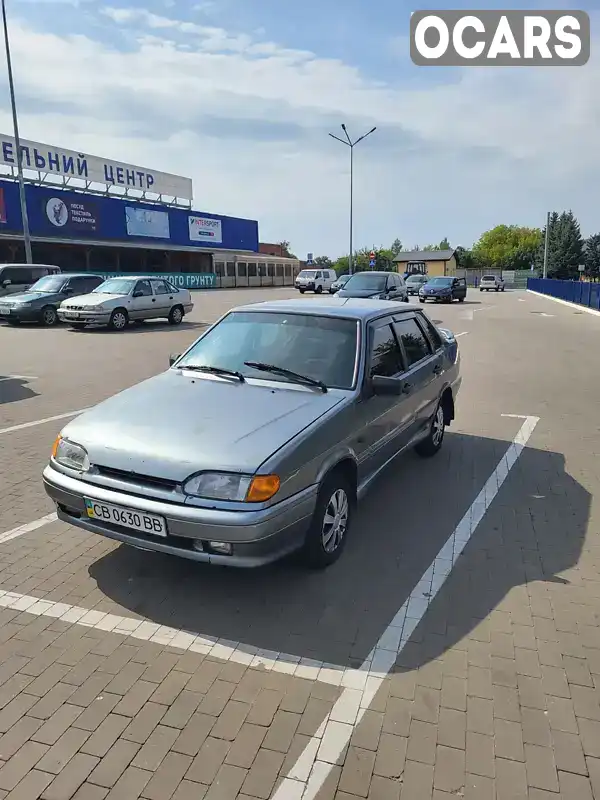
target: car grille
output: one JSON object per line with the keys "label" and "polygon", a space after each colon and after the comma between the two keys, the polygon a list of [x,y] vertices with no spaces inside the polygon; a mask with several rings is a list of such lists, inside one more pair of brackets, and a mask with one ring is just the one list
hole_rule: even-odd
{"label": "car grille", "polygon": [[150,488],[161,489],[169,491],[174,491],[179,484],[175,481],[153,476],[149,476],[129,471],[112,468],[96,464],[94,466],[98,475],[131,484],[135,484],[139,486],[146,486]]}
{"label": "car grille", "polygon": [[86,306],[72,305],[67,305],[63,307],[67,310],[81,311],[86,310]]}

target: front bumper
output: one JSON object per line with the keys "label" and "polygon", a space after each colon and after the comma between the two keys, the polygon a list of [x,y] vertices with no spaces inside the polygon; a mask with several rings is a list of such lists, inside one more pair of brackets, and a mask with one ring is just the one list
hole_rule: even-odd
{"label": "front bumper", "polygon": [[84,324],[108,324],[110,317],[110,312],[95,312],[82,310],[74,311],[59,308],[57,313],[60,320],[67,323],[74,322]]}
{"label": "front bumper", "polygon": [[314,282],[312,283],[296,283],[296,288],[299,289],[314,290],[315,288],[315,284]]}
{"label": "front bumper", "polygon": [[7,311],[0,310],[0,320],[9,321],[9,320],[22,321],[37,321],[40,319],[41,311],[40,309],[34,309],[24,306],[22,307],[12,307]]}
{"label": "front bumper", "polygon": [[[246,567],[258,567],[277,560],[301,547],[315,508],[318,487],[310,487],[297,495],[269,508],[253,511],[228,511],[165,502],[111,490],[65,475],[48,464],[43,473],[44,490],[56,504],[58,518],[75,526],[142,549],[166,553],[196,561],[229,566]],[[84,497],[126,508],[161,516],[165,519],[168,533],[166,538],[159,538],[110,523],[88,519],[85,510]],[[193,548],[193,540],[231,543],[233,547],[232,555],[219,555],[208,551],[199,552]]]}
{"label": "front bumper", "polygon": [[442,301],[449,300],[453,299],[451,294],[423,294],[419,293],[419,298],[423,300]]}

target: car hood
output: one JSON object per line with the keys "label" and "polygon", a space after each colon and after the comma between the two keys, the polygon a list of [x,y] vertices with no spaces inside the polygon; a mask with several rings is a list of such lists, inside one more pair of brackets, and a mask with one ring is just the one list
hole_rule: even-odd
{"label": "car hood", "polygon": [[343,288],[338,293],[340,297],[359,298],[364,298],[375,297],[381,295],[385,291],[384,289],[376,290],[371,289],[357,290],[350,290]]}
{"label": "car hood", "polygon": [[105,304],[116,301],[120,301],[122,302],[129,298],[127,296],[112,294],[91,293],[85,295],[77,296],[64,301],[62,305],[66,307],[72,304],[81,307],[92,306],[96,306],[101,304]]}
{"label": "car hood", "polygon": [[277,387],[195,376],[175,370],[169,370],[120,393],[81,415],[66,426],[62,435],[86,448],[91,463],[180,482],[199,470],[220,470],[253,473],[271,455],[308,426],[342,401],[343,394],[332,389],[327,394],[282,383]]}
{"label": "car hood", "polygon": [[435,286],[426,284],[420,287],[429,293],[434,292],[445,292],[451,290],[451,286]]}
{"label": "car hood", "polygon": [[0,303],[4,304],[15,305],[24,303],[41,304],[57,302],[63,299],[64,295],[59,293],[26,292],[27,293],[9,295],[0,299]]}

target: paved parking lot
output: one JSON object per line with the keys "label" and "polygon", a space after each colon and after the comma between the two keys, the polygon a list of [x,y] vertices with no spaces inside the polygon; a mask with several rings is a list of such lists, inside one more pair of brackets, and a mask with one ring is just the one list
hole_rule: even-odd
{"label": "paved parking lot", "polygon": [[600,319],[523,292],[471,294],[463,305],[426,307],[431,317],[459,333],[464,378],[455,421],[439,456],[428,463],[408,454],[377,483],[360,508],[344,558],[325,573],[310,574],[291,562],[256,571],[236,571],[200,565],[128,548],[57,522],[39,480],[54,437],[73,414],[167,367],[169,353],[180,351],[232,304],[293,295],[288,289],[199,292],[193,314],[177,329],[156,322],[118,333],[0,327],[0,800],[135,800],[336,799],[409,800],[600,799],[600,517],[592,502],[600,481],[596,337]]}

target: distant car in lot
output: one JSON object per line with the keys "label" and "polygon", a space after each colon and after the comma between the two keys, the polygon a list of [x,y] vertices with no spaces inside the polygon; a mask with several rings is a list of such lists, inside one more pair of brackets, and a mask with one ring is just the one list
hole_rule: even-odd
{"label": "distant car in lot", "polygon": [[102,283],[90,293],[74,299],[65,300],[58,309],[58,317],[75,329],[81,329],[91,325],[101,325],[117,331],[123,331],[130,321],[139,321],[166,318],[171,325],[177,325],[181,323],[185,314],[189,313],[193,307],[190,292],[185,289],[178,289],[166,280],[150,276],[111,277]]}
{"label": "distant car in lot", "polygon": [[426,284],[429,280],[428,275],[417,274],[413,274],[405,278],[407,289],[409,295],[418,295],[420,288]]}
{"label": "distant car in lot", "polygon": [[497,292],[500,291],[505,291],[505,284],[504,280],[501,276],[493,275],[484,275],[481,279],[479,286],[480,291],[488,291],[493,290]]}
{"label": "distant car in lot", "polygon": [[312,291],[319,294],[325,291],[329,291],[330,287],[337,277],[335,270],[331,269],[305,269],[298,274],[295,281],[295,286],[302,295],[307,291]]}
{"label": "distant car in lot", "polygon": [[61,272],[60,267],[55,265],[12,263],[14,264],[0,264],[0,298],[7,295],[21,293],[29,289],[31,285],[44,276],[57,274]]}
{"label": "distant car in lot", "polygon": [[70,274],[65,272],[40,278],[26,293],[13,294],[0,299],[0,319],[5,319],[9,324],[17,325],[23,322],[41,322],[47,326],[53,326],[59,321],[58,314],[58,308],[65,299],[87,294],[104,282],[104,277],[87,273]]}
{"label": "distant car in lot", "polygon": [[336,296],[340,298],[344,297],[380,299],[408,302],[408,292],[403,277],[396,273],[380,271],[366,271],[353,274]]}
{"label": "distant car in lot", "polygon": [[331,285],[329,291],[332,295],[344,287],[347,282],[352,276],[349,274],[345,274],[338,277]]}
{"label": "distant car in lot", "polygon": [[436,302],[440,302],[451,303],[454,299],[464,303],[467,293],[466,279],[448,276],[438,276],[432,278],[419,289],[419,302],[424,303],[428,300]]}
{"label": "distant car in lot", "polygon": [[45,490],[56,504],[59,518],[76,526],[134,546],[199,561],[242,567],[260,566],[300,549],[308,565],[319,568],[333,564],[343,551],[358,499],[399,453],[413,447],[421,457],[433,457],[442,446],[446,426],[452,422],[461,379],[458,343],[449,331],[437,328],[420,309],[395,302],[336,298],[324,300],[265,302],[233,309],[200,336],[183,355],[171,356],[169,369],[105,401],[71,421],[58,436],[43,475]]}

